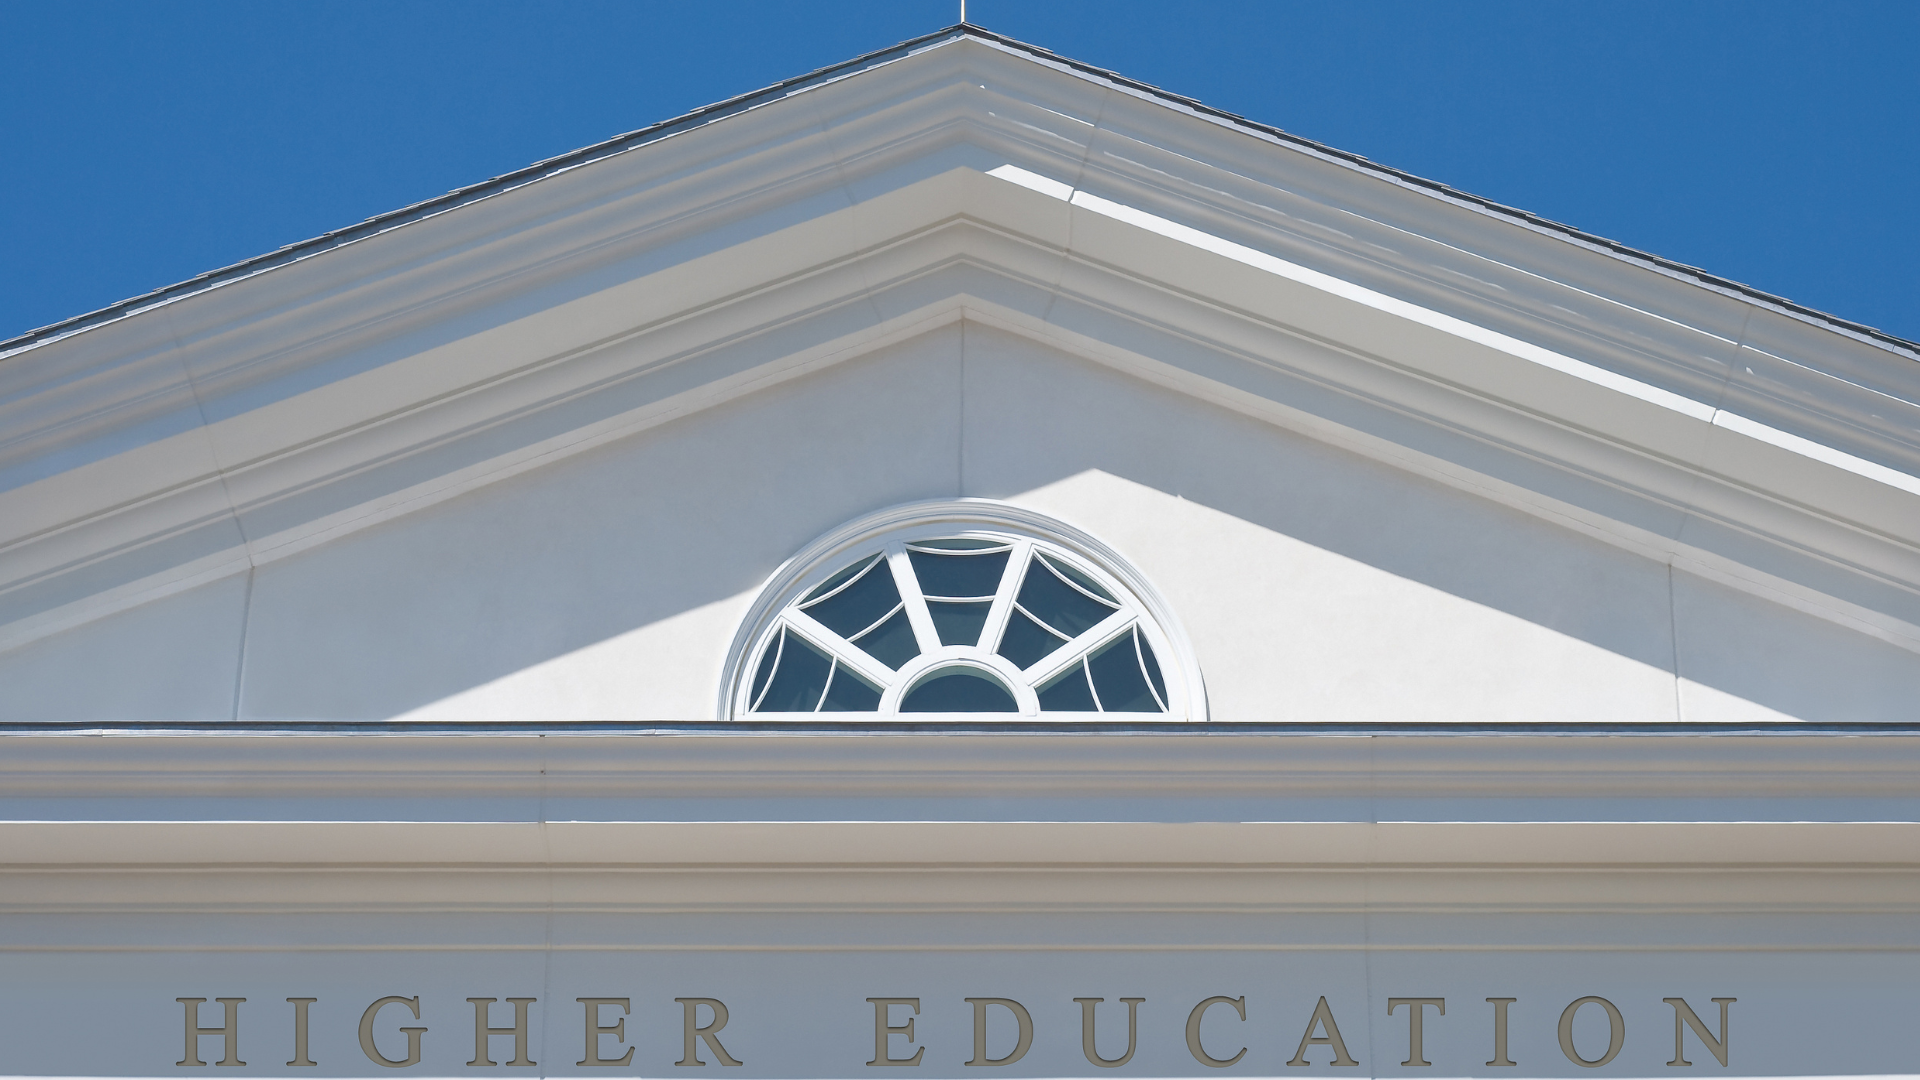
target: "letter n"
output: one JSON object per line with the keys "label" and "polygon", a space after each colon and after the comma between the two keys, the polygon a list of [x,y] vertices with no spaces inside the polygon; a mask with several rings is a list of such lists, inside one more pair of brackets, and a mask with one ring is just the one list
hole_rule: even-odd
{"label": "letter n", "polygon": [[1728,1065],[1728,1004],[1735,1002],[1737,998],[1714,998],[1710,1000],[1720,1005],[1719,1036],[1716,1040],[1707,1030],[1704,1024],[1683,998],[1671,997],[1662,999],[1675,1009],[1675,1058],[1667,1063],[1671,1067],[1691,1066],[1691,1062],[1684,1058],[1684,1031],[1689,1026],[1723,1068]]}

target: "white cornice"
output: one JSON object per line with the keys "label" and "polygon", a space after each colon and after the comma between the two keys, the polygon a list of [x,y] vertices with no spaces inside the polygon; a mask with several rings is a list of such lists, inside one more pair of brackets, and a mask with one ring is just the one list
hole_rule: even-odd
{"label": "white cornice", "polygon": [[[1690,949],[1886,948],[1920,912],[1920,830],[1911,780],[1920,738],[1608,737],[1010,735],[514,735],[6,736],[0,768],[0,950],[56,949],[72,915],[379,914],[787,915],[917,913],[1307,916],[1353,913],[1707,916]],[[1617,925],[1592,922],[1502,934],[1502,949],[1622,946]],[[381,949],[424,940],[385,920],[330,924],[303,948]],[[90,948],[261,948],[212,924],[183,925],[165,941],[90,937]],[[686,932],[595,937],[579,945],[638,950],[692,947]],[[1845,926],[1791,931],[1726,919],[1729,914],[1846,916]],[[1147,948],[1159,937],[1066,927],[1061,942]],[[1238,941],[1293,948],[1319,932],[1296,921]],[[439,947],[502,948],[454,934]],[[1418,937],[1404,947],[1469,947],[1471,933],[1446,946]],[[978,937],[958,934],[954,947],[981,948]]]}
{"label": "white cornice", "polygon": [[0,646],[14,644],[272,558],[958,318],[979,318],[1366,452],[1904,644],[1920,647],[1920,499],[1867,477],[1554,371],[1534,371],[1482,343],[1324,303],[1233,260],[981,175],[1007,163],[1107,200],[1728,414],[1875,467],[1920,476],[1920,367],[1894,352],[1453,204],[967,38],[371,238],[26,351],[0,368]]}
{"label": "white cornice", "polygon": [[1181,820],[1458,821],[1918,821],[1920,808],[1911,778],[1920,764],[1920,735],[1802,738],[1774,735],[1359,735],[1249,734],[1211,724],[1206,734],[968,733],[712,734],[396,734],[0,735],[0,820],[88,819],[79,808],[113,806],[120,821],[402,820],[460,821],[482,800],[499,820],[708,820],[714,805],[691,797],[721,796],[742,820],[820,820],[820,808],[857,800],[866,821],[1112,820],[1119,805],[1159,821],[1175,806]]}

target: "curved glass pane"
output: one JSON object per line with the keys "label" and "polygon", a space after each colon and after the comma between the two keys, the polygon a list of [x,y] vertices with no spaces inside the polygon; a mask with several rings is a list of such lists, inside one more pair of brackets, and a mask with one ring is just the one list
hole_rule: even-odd
{"label": "curved glass pane", "polygon": [[828,680],[833,664],[827,655],[791,631],[784,629],[776,669],[756,712],[812,712],[817,708]]}
{"label": "curved glass pane", "polygon": [[1098,710],[1090,689],[1083,664],[1076,664],[1065,674],[1038,690],[1040,708],[1044,711],[1094,712]]}
{"label": "curved glass pane", "polygon": [[1090,656],[1087,665],[1101,709],[1105,712],[1159,712],[1164,711],[1150,688],[1142,666],[1141,654],[1135,642],[1137,626]]}
{"label": "curved glass pane", "polygon": [[1041,660],[1065,643],[1067,639],[1042,626],[1016,608],[1010,615],[997,652],[1021,668],[1027,668]]}
{"label": "curved glass pane", "polygon": [[897,669],[906,662],[919,655],[920,651],[905,610],[900,610],[854,642],[870,655],[890,668]]}
{"label": "curved glass pane", "polygon": [[1146,635],[1136,626],[1134,633],[1135,640],[1139,649],[1142,664],[1163,708],[1167,701],[1167,691],[1156,656]]}
{"label": "curved glass pane", "polygon": [[1038,622],[1068,638],[1074,637],[1095,625],[1115,610],[1118,606],[1090,596],[1055,571],[1052,562],[1036,555],[1030,562],[1017,599],[1021,608]]}
{"label": "curved glass pane", "polygon": [[798,602],[803,607],[820,599],[834,592],[847,582],[870,567],[881,555],[876,554],[854,562],[838,570]]}
{"label": "curved glass pane", "polygon": [[764,650],[751,687],[750,703],[759,703],[768,682],[777,665],[785,630],[781,629]]}
{"label": "curved glass pane", "polygon": [[883,559],[877,555],[850,568],[857,576],[841,571],[815,592],[820,598],[804,602],[801,606],[809,615],[841,636],[850,639],[866,630],[900,606],[901,599],[893,577]]}
{"label": "curved glass pane", "polygon": [[926,550],[927,545],[909,545],[909,557],[922,593],[929,598],[989,599],[998,591],[1009,555],[1008,547],[966,549]]}
{"label": "curved glass pane", "polygon": [[1050,568],[1084,591],[1110,605],[1117,606],[1118,602],[1109,591],[1086,574],[1068,563],[1041,555],[1041,560]]}
{"label": "curved glass pane", "polygon": [[871,712],[877,710],[881,696],[881,692],[843,666],[837,666],[820,708],[822,712],[856,711]]}
{"label": "curved glass pane", "polygon": [[1017,712],[1018,706],[1011,692],[990,674],[975,668],[950,668],[935,674],[910,690],[901,703],[900,712],[1002,713]]}
{"label": "curved glass pane", "polygon": [[928,610],[942,645],[977,645],[992,605],[990,601],[964,602],[928,601]]}

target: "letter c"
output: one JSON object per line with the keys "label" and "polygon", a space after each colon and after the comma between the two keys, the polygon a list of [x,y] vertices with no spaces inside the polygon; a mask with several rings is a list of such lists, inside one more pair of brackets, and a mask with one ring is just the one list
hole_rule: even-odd
{"label": "letter c", "polygon": [[1245,1055],[1248,1049],[1244,1046],[1230,1059],[1217,1059],[1207,1054],[1203,1047],[1201,1039],[1201,1024],[1206,1010],[1213,1005],[1224,1003],[1232,1005],[1243,1022],[1246,1018],[1244,995],[1237,998],[1218,996],[1211,997],[1201,1002],[1192,1010],[1186,1024],[1186,1039],[1189,1050],[1197,1061],[1212,1068],[1226,1068],[1238,1063]]}

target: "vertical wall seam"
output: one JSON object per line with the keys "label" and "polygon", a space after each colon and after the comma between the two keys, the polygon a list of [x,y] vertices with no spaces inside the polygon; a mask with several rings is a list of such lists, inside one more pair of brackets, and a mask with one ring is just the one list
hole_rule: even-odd
{"label": "vertical wall seam", "polygon": [[1669,627],[1675,718],[1675,722],[1685,722],[1681,681],[1682,676],[1677,618],[1677,599],[1675,585],[1673,560],[1671,555],[1666,563],[1669,613]]}
{"label": "vertical wall seam", "polygon": [[1740,357],[1751,322],[1753,307],[1749,305],[1744,309],[1742,322],[1733,343],[1734,350],[1728,360],[1726,375],[1710,404],[1713,411],[1708,423],[1700,455],[1681,510],[1681,519],[1673,534],[1674,550],[1667,555],[1666,565],[1672,676],[1673,680],[1675,720],[1683,723],[1686,719],[1683,704],[1681,657],[1677,612],[1677,598],[1674,563],[1678,556],[1687,525],[1694,518],[1694,494],[1708,465],[1714,430],[1713,423],[1723,408],[1740,365]]}
{"label": "vertical wall seam", "polygon": [[1707,403],[1712,411],[1706,423],[1706,430],[1702,438],[1700,457],[1692,471],[1692,476],[1687,485],[1687,492],[1681,507],[1681,520],[1672,537],[1676,548],[1682,543],[1686,527],[1695,515],[1695,493],[1707,468],[1707,462],[1715,429],[1715,421],[1723,408],[1740,362],[1740,353],[1751,322],[1752,307],[1748,306],[1744,312],[1741,326],[1733,342],[1734,351],[1729,358],[1726,373],[1712,400]]}
{"label": "vertical wall seam", "polygon": [[232,700],[231,720],[237,723],[240,718],[243,697],[252,596],[257,568],[250,563],[247,570],[243,594],[243,599]]}
{"label": "vertical wall seam", "polygon": [[555,875],[551,833],[549,829],[549,744],[545,743],[546,733],[537,736],[540,768],[536,815],[536,825],[540,834],[546,880],[546,906],[544,922],[542,967],[540,999],[550,1004],[541,1013],[541,1057],[540,1078],[546,1078],[554,1064],[549,1059],[554,1050],[551,1018],[558,1004],[552,997],[555,905]]}
{"label": "vertical wall seam", "polygon": [[184,347],[171,320],[171,312],[163,308],[161,312],[185,384],[193,401],[200,422],[199,430],[207,445],[207,452],[218,480],[246,560],[246,580],[244,588],[239,640],[236,650],[236,667],[231,698],[230,721],[238,723],[240,716],[246,663],[247,641],[250,630],[251,599],[257,567],[245,524],[240,514],[228,480],[226,464],[222,461],[212,435],[204,403],[191,368],[182,354]]}
{"label": "vertical wall seam", "polygon": [[965,478],[966,430],[966,401],[967,385],[966,372],[967,350],[967,319],[963,310],[959,325],[960,338],[958,372],[958,418],[955,498],[964,498],[967,494]]}

